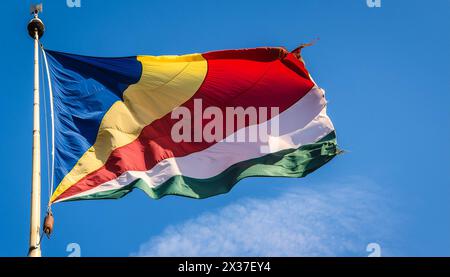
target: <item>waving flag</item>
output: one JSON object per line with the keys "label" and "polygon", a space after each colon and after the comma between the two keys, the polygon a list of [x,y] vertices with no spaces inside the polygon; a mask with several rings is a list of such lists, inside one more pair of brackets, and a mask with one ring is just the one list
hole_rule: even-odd
{"label": "waving flag", "polygon": [[[140,188],[155,200],[169,194],[198,198],[203,198],[227,192],[241,179],[254,176],[303,177],[325,164],[338,154],[334,128],[326,113],[326,102],[323,91],[313,82],[298,53],[290,53],[283,48],[257,48],[253,49],[231,50],[179,56],[139,56],[120,58],[103,58],[82,56],[46,50],[54,94],[55,120],[55,182],[59,184],[51,198],[51,202],[87,199],[121,198],[135,188]],[[258,112],[256,120],[251,119],[254,111]],[[238,111],[243,112],[245,117],[238,118]],[[213,139],[204,136],[212,133]],[[234,112],[230,120],[229,111]]]}

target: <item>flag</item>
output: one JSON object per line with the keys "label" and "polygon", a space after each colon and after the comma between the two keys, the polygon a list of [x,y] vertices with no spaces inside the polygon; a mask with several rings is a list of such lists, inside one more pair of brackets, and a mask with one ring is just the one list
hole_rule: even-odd
{"label": "flag", "polygon": [[326,112],[326,102],[323,90],[315,84],[307,71],[298,51],[290,53],[285,48],[256,48],[252,49],[229,50],[177,56],[137,56],[117,58],[91,57],[46,50],[53,91],[54,111],[55,182],[58,186],[51,197],[51,203],[76,200],[120,198],[136,188],[140,188],[152,198],[158,199],[166,195],[176,195],[197,198],[204,198],[228,192],[238,181],[248,177],[303,177],[325,164],[339,153],[334,128]]}

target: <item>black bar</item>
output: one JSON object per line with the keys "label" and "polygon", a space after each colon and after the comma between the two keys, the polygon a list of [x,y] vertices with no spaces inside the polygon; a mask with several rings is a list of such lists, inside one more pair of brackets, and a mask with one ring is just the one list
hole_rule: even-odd
{"label": "black bar", "polygon": [[182,275],[192,273],[197,276],[217,274],[229,275],[238,273],[251,274],[279,275],[281,273],[310,274],[330,273],[334,274],[341,273],[358,273],[362,274],[391,273],[395,274],[411,272],[415,274],[420,273],[430,274],[435,273],[450,273],[450,258],[241,258],[42,258],[38,259],[28,258],[0,258],[0,273],[18,274],[27,272],[39,274],[48,272],[55,276],[66,274],[78,274],[83,277],[87,274],[98,273],[103,275],[108,274],[124,274],[128,277],[133,273],[137,273],[141,276],[150,276],[155,273],[170,273]]}

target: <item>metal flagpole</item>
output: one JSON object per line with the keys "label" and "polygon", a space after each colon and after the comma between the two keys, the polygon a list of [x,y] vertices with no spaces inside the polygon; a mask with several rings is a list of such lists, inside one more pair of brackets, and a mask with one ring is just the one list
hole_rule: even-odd
{"label": "metal flagpole", "polygon": [[42,11],[42,4],[31,6],[31,11],[34,17],[28,24],[28,33],[34,40],[34,82],[33,125],[32,165],[32,179],[31,202],[30,232],[29,249],[28,256],[33,257],[41,257],[40,240],[40,226],[41,204],[41,175],[40,152],[40,114],[39,83],[39,40],[44,33],[45,28],[43,22],[38,17],[38,13]]}

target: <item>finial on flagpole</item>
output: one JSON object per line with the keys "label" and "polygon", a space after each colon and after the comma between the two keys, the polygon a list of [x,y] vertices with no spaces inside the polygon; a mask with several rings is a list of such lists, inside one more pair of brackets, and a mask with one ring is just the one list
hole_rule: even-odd
{"label": "finial on flagpole", "polygon": [[40,4],[32,4],[30,8],[30,12],[34,15],[34,17],[29,23],[27,28],[29,34],[34,40],[35,36],[35,32],[37,31],[38,32],[38,36],[40,39],[43,35],[45,31],[45,27],[42,21],[42,20],[39,19],[38,14],[43,11],[43,7],[42,3]]}

